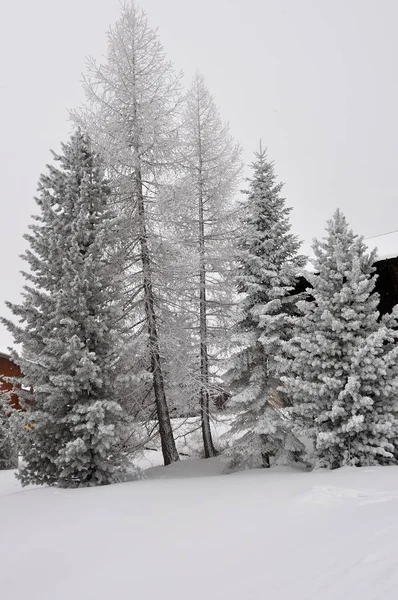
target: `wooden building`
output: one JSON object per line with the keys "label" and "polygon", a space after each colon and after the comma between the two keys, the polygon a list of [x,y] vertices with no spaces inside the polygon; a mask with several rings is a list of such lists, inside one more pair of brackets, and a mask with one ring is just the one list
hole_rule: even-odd
{"label": "wooden building", "polygon": [[376,283],[375,289],[380,295],[379,311],[383,315],[391,312],[395,305],[398,304],[398,256],[394,257],[379,260],[375,263],[376,271],[378,277]]}
{"label": "wooden building", "polygon": [[[8,355],[0,352],[0,393],[10,391],[13,385],[4,378],[11,377],[22,377],[21,371],[18,365],[16,365]],[[18,402],[17,396],[14,393],[11,397],[11,404],[16,408],[20,408]]]}

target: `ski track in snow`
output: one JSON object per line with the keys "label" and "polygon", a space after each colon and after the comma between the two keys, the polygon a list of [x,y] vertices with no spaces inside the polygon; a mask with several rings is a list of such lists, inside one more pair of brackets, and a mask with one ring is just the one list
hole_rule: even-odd
{"label": "ski track in snow", "polygon": [[323,504],[327,504],[345,501],[350,499],[359,501],[360,505],[387,502],[398,499],[398,492],[393,492],[383,491],[377,492],[373,490],[359,489],[341,488],[329,485],[325,485],[321,486],[315,486],[311,489],[310,493],[300,500],[305,503]]}

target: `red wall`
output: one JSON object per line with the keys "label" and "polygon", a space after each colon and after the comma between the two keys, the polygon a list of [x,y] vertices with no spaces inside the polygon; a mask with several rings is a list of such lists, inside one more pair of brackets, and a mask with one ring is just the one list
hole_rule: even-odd
{"label": "red wall", "polygon": [[[2,376],[11,377],[21,377],[22,375],[19,367],[10,359],[4,355],[0,354],[0,393],[3,391],[8,391],[12,388],[12,384],[3,380]],[[11,399],[11,404],[16,408],[20,408],[17,396],[14,394]]]}

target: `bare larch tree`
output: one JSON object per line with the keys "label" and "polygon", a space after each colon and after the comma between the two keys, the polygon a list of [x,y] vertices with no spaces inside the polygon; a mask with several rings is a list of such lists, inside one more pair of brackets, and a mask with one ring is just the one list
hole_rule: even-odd
{"label": "bare larch tree", "polygon": [[198,321],[200,356],[200,401],[203,438],[206,457],[214,456],[215,450],[212,439],[209,414],[210,392],[216,369],[216,355],[220,353],[222,332],[228,324],[233,293],[231,271],[237,212],[234,197],[241,170],[240,149],[231,136],[228,125],[222,122],[218,108],[206,87],[202,76],[197,72],[186,96],[182,130],[181,159],[184,182],[182,186],[184,193],[184,201],[180,211],[184,216],[180,222],[183,228],[182,235],[191,251],[196,271],[192,280],[192,290],[198,304]]}
{"label": "bare larch tree", "polygon": [[74,119],[89,132],[92,139],[99,147],[107,163],[110,177],[117,192],[120,213],[125,222],[121,229],[125,236],[125,270],[134,283],[126,288],[131,290],[131,310],[135,309],[138,300],[144,308],[143,317],[146,327],[151,375],[162,449],[165,464],[177,461],[179,457],[175,444],[165,392],[155,286],[156,268],[155,252],[157,231],[156,219],[158,215],[156,208],[157,195],[164,179],[173,167],[173,157],[176,144],[178,107],[180,102],[180,78],[166,59],[156,33],[148,25],[145,13],[133,4],[125,4],[119,19],[108,33],[108,48],[105,63],[98,65],[94,59],[89,59],[84,81],[86,104],[82,109],[73,113]]}

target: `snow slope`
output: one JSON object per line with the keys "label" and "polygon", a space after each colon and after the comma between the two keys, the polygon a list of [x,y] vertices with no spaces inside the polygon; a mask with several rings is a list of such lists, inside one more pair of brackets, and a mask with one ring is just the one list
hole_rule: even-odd
{"label": "snow slope", "polygon": [[161,600],[292,600],[395,600],[398,596],[398,468],[347,468],[329,472],[321,470],[309,473],[282,469],[260,470],[224,476],[220,459],[186,461],[166,468],[156,467],[149,470],[147,479],[95,489],[67,490],[40,488],[21,490],[10,472],[0,472],[0,597],[5,600],[117,600],[121,599]]}

